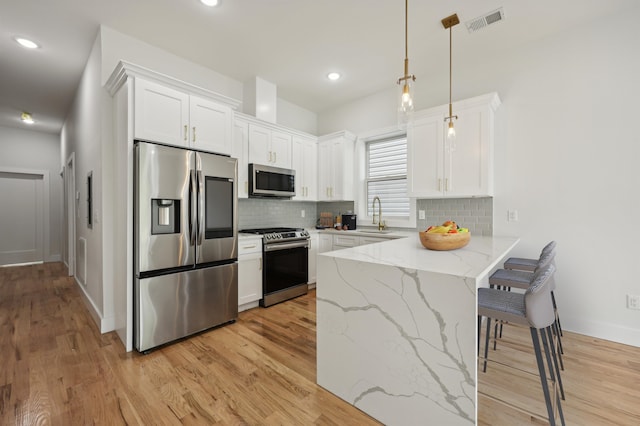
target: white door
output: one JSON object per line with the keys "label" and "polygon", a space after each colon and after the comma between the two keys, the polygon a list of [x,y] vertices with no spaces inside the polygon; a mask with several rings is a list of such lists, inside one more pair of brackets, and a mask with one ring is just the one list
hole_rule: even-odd
{"label": "white door", "polygon": [[0,172],[0,200],[11,200],[0,203],[0,236],[0,265],[4,265],[43,262],[44,258],[44,194],[43,175],[20,173]]}

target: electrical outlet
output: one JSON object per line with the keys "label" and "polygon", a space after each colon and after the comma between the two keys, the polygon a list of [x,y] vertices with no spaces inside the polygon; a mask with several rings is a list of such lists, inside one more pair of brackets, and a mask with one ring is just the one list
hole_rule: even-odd
{"label": "electrical outlet", "polygon": [[301,210],[301,218],[305,218],[305,210]]}
{"label": "electrical outlet", "polygon": [[640,310],[640,295],[627,295],[627,308],[630,309]]}
{"label": "electrical outlet", "polygon": [[419,210],[419,219],[423,220],[426,219],[425,210]]}
{"label": "electrical outlet", "polygon": [[518,211],[516,210],[508,210],[508,221],[511,222],[517,222],[518,220]]}

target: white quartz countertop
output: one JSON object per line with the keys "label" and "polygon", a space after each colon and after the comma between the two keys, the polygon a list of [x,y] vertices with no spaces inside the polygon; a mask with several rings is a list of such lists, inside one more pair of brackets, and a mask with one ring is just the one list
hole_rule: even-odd
{"label": "white quartz countertop", "polygon": [[[318,255],[363,262],[395,266],[398,267],[438,273],[460,277],[479,278],[485,275],[518,243],[519,239],[515,237],[496,237],[472,236],[468,245],[459,249],[447,251],[434,251],[426,249],[420,243],[418,232],[406,238],[398,238],[383,242],[323,253]],[[336,233],[349,233],[358,231],[332,231]]]}

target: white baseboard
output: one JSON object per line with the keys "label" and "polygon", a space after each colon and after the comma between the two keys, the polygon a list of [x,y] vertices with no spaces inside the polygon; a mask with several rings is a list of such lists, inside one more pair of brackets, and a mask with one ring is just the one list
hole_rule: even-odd
{"label": "white baseboard", "polygon": [[631,328],[614,324],[586,320],[582,318],[578,319],[569,318],[565,319],[560,311],[560,319],[563,330],[577,333],[601,339],[615,342],[636,347],[640,347],[640,328]]}
{"label": "white baseboard", "polygon": [[[62,259],[60,254],[53,254],[55,255],[50,255],[47,261],[48,262],[61,262],[61,258]],[[65,264],[66,266],[66,261]],[[68,268],[68,265],[67,266]]]}
{"label": "white baseboard", "polygon": [[74,279],[83,296],[83,300],[94,322],[102,334],[115,330],[115,317],[104,317],[87,292],[85,287],[74,276]]}

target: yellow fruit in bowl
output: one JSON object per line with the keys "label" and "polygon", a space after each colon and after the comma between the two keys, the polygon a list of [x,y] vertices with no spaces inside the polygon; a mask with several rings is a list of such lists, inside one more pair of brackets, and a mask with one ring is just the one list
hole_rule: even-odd
{"label": "yellow fruit in bowl", "polygon": [[442,226],[434,226],[429,228],[426,232],[431,233],[448,233],[451,228],[448,226],[444,226],[440,225]]}

